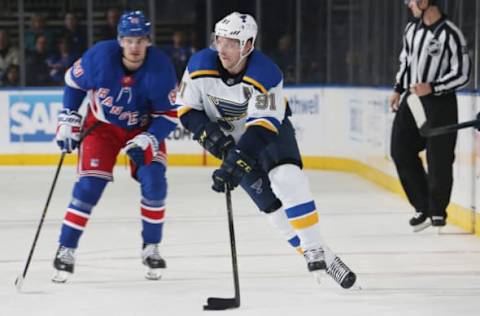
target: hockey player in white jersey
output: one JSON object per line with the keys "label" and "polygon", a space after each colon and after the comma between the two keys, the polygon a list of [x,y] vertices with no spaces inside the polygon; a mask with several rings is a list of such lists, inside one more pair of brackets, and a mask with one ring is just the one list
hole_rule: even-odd
{"label": "hockey player in white jersey", "polygon": [[292,114],[283,95],[283,75],[279,68],[265,55],[254,48],[257,26],[252,16],[235,12],[222,19],[216,24],[213,45],[193,55],[189,61],[177,94],[178,111],[181,123],[194,134],[194,139],[213,155],[223,160],[221,167],[214,171],[212,189],[218,192],[225,192],[225,185],[232,189],[239,185],[245,190],[274,227],[281,231],[292,246],[305,256],[308,269],[318,278],[325,271],[344,288],[352,287],[357,277],[323,242],[319,232],[318,215],[306,176],[302,171],[302,162],[292,125],[288,117]]}

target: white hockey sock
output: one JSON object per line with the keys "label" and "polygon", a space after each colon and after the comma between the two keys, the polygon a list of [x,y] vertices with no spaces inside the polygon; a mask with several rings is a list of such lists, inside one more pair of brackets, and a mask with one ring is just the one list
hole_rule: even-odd
{"label": "white hockey sock", "polygon": [[323,242],[320,234],[320,230],[318,222],[318,213],[316,209],[306,176],[298,166],[291,164],[285,164],[272,169],[269,173],[269,177],[272,185],[272,189],[276,196],[281,200],[290,224],[294,229],[301,241],[301,245],[304,250],[323,246]]}
{"label": "white hockey sock", "polygon": [[304,253],[300,246],[300,240],[297,235],[290,223],[283,208],[280,208],[275,211],[267,214],[264,213],[266,218],[272,226],[278,230],[286,239],[290,244],[293,247],[300,253]]}

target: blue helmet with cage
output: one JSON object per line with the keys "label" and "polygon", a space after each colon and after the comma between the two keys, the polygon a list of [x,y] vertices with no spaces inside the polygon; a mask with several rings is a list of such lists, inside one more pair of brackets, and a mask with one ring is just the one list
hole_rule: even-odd
{"label": "blue helmet with cage", "polygon": [[142,11],[130,11],[125,13],[120,17],[117,29],[117,37],[132,36],[144,36],[148,37],[150,34],[151,24],[146,18]]}

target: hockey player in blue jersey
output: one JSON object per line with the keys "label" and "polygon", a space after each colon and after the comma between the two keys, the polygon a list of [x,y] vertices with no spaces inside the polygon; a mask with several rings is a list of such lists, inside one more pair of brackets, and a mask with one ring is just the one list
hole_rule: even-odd
{"label": "hockey player in blue jersey", "polygon": [[238,184],[245,190],[274,227],[281,231],[292,246],[305,256],[308,269],[318,278],[325,271],[344,288],[350,288],[355,282],[356,276],[323,242],[319,233],[318,214],[306,177],[302,170],[302,162],[292,124],[288,118],[291,114],[283,95],[283,73],[266,55],[253,48],[258,26],[251,15],[234,12],[216,23],[213,48],[204,49],[191,57],[177,93],[177,104],[181,123],[194,134],[194,139],[213,155],[223,160],[221,167],[213,172],[213,191],[224,192],[226,186],[233,190]]}
{"label": "hockey player in blue jersey", "polygon": [[[54,260],[54,266],[57,272],[52,281],[65,282],[69,274],[73,273],[75,260],[74,253],[82,233],[85,228],[93,208],[98,202],[107,183],[113,180],[112,171],[118,154],[123,148],[130,159],[132,175],[140,185],[141,193],[140,210],[142,222],[143,247],[141,256],[144,264],[148,267],[147,278],[157,280],[160,276],[160,270],[166,267],[165,261],[159,254],[158,246],[161,241],[167,188],[166,173],[166,151],[164,140],[177,124],[177,113],[171,97],[176,87],[176,75],[172,64],[166,55],[156,48],[150,46],[150,24],[141,11],[130,11],[121,16],[118,26],[118,39],[100,42],[91,48],[66,72],[63,102],[65,108],[59,113],[56,140],[61,149],[66,152],[72,152],[79,144],[78,179],[74,186],[72,198],[65,215],[59,240],[59,247]],[[89,107],[82,127],[82,118],[78,111],[84,98],[88,98]],[[86,130],[95,126],[79,145],[80,129]]]}

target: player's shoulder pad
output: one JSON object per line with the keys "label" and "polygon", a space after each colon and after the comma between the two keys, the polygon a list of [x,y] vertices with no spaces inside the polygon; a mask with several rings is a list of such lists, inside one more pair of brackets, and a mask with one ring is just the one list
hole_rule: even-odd
{"label": "player's shoulder pad", "polygon": [[163,75],[159,72],[165,71],[165,69],[170,70],[170,65],[172,65],[171,60],[166,53],[165,53],[160,49],[152,46],[148,48],[147,57],[145,61],[146,63],[145,67],[150,74],[156,74]]}
{"label": "player's shoulder pad", "polygon": [[145,84],[147,88],[147,93],[153,100],[167,95],[171,90],[175,88],[177,81],[175,70],[170,58],[160,49],[156,47],[148,47],[147,56],[143,68],[146,74],[145,79]]}
{"label": "player's shoulder pad", "polygon": [[218,77],[220,76],[219,72],[217,68],[217,52],[210,48],[206,48],[192,55],[188,63],[187,68],[191,79],[194,79],[204,77]]}
{"label": "player's shoulder pad", "polygon": [[246,72],[242,80],[246,83],[250,84],[256,89],[263,93],[267,93],[271,88],[279,84],[283,79],[283,75],[281,71],[277,65],[267,56],[261,52],[255,49],[251,54],[248,63]]}

